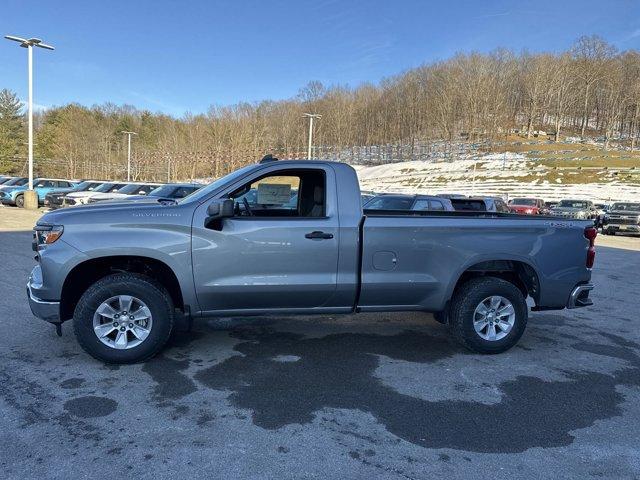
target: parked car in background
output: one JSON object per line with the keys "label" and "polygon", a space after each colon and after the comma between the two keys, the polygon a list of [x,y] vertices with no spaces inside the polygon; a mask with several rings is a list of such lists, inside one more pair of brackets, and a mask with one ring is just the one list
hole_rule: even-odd
{"label": "parked car in background", "polygon": [[85,180],[73,187],[67,188],[61,188],[53,190],[46,194],[44,202],[44,205],[52,209],[61,208],[63,205],[63,200],[66,195],[73,192],[91,192],[106,182],[94,180]]}
{"label": "parked car in background", "polygon": [[12,178],[11,176],[0,176],[0,185],[4,184],[6,182]]}
{"label": "parked car in background", "polygon": [[20,186],[24,185],[28,183],[28,178],[24,177],[10,177],[4,181],[5,182],[0,185],[0,191],[4,190],[10,187]]}
{"label": "parked car in background", "polygon": [[361,191],[361,198],[363,206],[366,202],[367,202],[379,194],[375,193],[377,192],[369,191]]}
{"label": "parked car in background", "polygon": [[87,203],[91,204],[103,201],[118,200],[124,199],[132,195],[140,196],[141,195],[146,196],[153,190],[162,185],[158,183],[129,183],[116,191],[104,192],[100,192],[93,195],[88,199]]}
{"label": "parked car in background", "polygon": [[363,210],[382,210],[391,211],[395,210],[402,211],[454,211],[450,200],[439,197],[423,195],[397,194],[380,194],[363,205]]}
{"label": "parked car in background", "polygon": [[[44,204],[44,200],[47,193],[56,188],[67,188],[72,187],[78,182],[61,179],[56,179],[38,178],[33,181],[33,188],[37,195],[39,205]],[[7,205],[14,205],[21,208],[24,206],[24,193],[28,187],[27,181],[24,185],[10,187],[6,187],[0,190],[0,203]]]}
{"label": "parked car in background", "polygon": [[461,211],[479,211],[503,213],[510,213],[509,207],[503,199],[498,197],[488,197],[468,198],[451,198],[450,200],[454,209]]}
{"label": "parked car in background", "polygon": [[131,200],[133,201],[142,200],[150,198],[161,199],[174,200],[183,198],[201,188],[204,185],[197,183],[171,183],[162,185],[152,190],[146,195],[130,195],[121,199],[127,201]]}
{"label": "parked car in background", "polygon": [[109,182],[103,184],[92,191],[72,192],[65,195],[63,199],[63,206],[70,206],[87,204],[90,198],[98,193],[107,193],[117,191],[128,184],[124,182]]}
{"label": "parked car in background", "polygon": [[564,200],[561,200],[556,206],[552,208],[550,212],[552,215],[566,218],[585,219],[590,219],[595,220],[597,213],[593,202],[588,200],[577,200],[568,199]]}
{"label": "parked car in background", "polygon": [[556,201],[545,201],[545,205],[548,210],[551,211],[551,209],[555,207],[560,202]]}
{"label": "parked car in background", "polygon": [[612,204],[608,211],[605,215],[603,223],[603,233],[609,235],[614,235],[619,232],[624,233],[640,233],[640,202],[617,202]]}
{"label": "parked car in background", "polygon": [[603,228],[606,215],[610,209],[610,205],[602,204],[595,204],[596,212],[595,224],[596,228]]}
{"label": "parked car in background", "polygon": [[508,202],[509,208],[512,213],[535,215],[541,215],[548,214],[549,211],[545,204],[544,200],[537,198],[528,198],[516,197]]}

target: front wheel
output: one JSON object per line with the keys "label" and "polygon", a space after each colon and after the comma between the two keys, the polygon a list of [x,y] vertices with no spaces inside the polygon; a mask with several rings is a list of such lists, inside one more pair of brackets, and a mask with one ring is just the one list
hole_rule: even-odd
{"label": "front wheel", "polygon": [[15,199],[15,203],[17,207],[22,208],[24,208],[24,195],[17,195]]}
{"label": "front wheel", "polygon": [[450,307],[449,324],[455,338],[467,348],[478,353],[491,354],[504,352],[516,344],[524,332],[527,322],[528,310],[524,296],[520,289],[508,281],[494,277],[473,278],[463,284],[455,293]]}
{"label": "front wheel", "polygon": [[164,346],[168,340],[174,323],[173,304],[170,296],[164,287],[150,278],[142,275],[129,273],[120,273],[107,276],[99,280],[86,290],[75,308],[73,320],[74,332],[79,343],[85,351],[95,358],[108,363],[134,363],[146,360],[157,354]]}

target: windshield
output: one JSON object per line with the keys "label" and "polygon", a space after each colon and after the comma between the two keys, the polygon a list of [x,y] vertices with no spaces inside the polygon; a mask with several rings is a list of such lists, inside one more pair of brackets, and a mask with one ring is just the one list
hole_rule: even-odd
{"label": "windshield", "polygon": [[410,210],[414,202],[414,197],[402,197],[380,196],[372,199],[364,205],[364,209],[381,210]]}
{"label": "windshield", "polygon": [[516,198],[511,202],[513,206],[514,205],[534,206],[536,205],[536,201],[535,199],[527,198]]}
{"label": "windshield", "polygon": [[255,164],[244,167],[216,180],[207,186],[199,189],[179,201],[181,203],[199,201],[207,197],[211,193],[227,183],[231,183],[237,179],[240,178],[257,167]]}
{"label": "windshield", "polygon": [[146,194],[157,187],[152,185],[138,184],[130,184],[126,185],[118,190],[118,193],[125,194],[131,194],[143,192]]}
{"label": "windshield", "polygon": [[165,198],[181,199],[192,193],[194,191],[201,187],[197,184],[187,185],[172,185],[170,184],[168,185],[161,186],[151,191],[148,196],[151,196]]}
{"label": "windshield", "polygon": [[617,210],[632,211],[636,212],[640,211],[640,203],[631,203],[626,202],[622,203],[616,203],[612,206],[611,210]]}
{"label": "windshield", "polygon": [[169,197],[172,194],[176,187],[172,185],[165,185],[156,188],[149,193],[149,196],[165,197]]}
{"label": "windshield", "polygon": [[101,186],[102,184],[98,182],[92,181],[84,181],[74,187],[73,188],[74,191],[87,191],[91,190],[92,191],[97,190],[97,187]]}
{"label": "windshield", "polygon": [[3,186],[20,186],[24,185],[28,182],[28,178],[24,178],[18,177],[19,178],[15,178],[11,179],[2,185]]}
{"label": "windshield", "polygon": [[120,183],[104,183],[98,187],[93,190],[93,192],[106,193],[113,192],[117,191],[125,185],[126,184]]}
{"label": "windshield", "polygon": [[563,208],[567,208],[584,209],[588,208],[588,203],[583,201],[565,200],[558,202],[560,203],[556,206]]}

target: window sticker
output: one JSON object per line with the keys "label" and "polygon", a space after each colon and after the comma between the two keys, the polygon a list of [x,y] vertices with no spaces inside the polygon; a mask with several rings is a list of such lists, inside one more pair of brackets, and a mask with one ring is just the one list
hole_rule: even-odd
{"label": "window sticker", "polygon": [[291,198],[291,184],[277,184],[259,183],[258,188],[257,203],[265,205],[280,205],[287,204]]}

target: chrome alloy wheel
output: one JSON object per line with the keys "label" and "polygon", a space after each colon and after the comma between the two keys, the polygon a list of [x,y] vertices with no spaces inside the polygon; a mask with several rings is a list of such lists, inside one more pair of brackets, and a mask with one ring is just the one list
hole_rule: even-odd
{"label": "chrome alloy wheel", "polygon": [[103,344],[115,349],[126,349],[133,348],[141,344],[148,336],[152,327],[152,315],[145,303],[138,298],[126,295],[118,295],[105,300],[97,309],[93,317],[93,325],[94,333]]}
{"label": "chrome alloy wheel", "polygon": [[474,328],[477,334],[483,339],[489,341],[497,341],[503,339],[511,330],[515,322],[515,310],[511,302],[504,297],[495,295],[488,297],[478,304],[474,312],[473,321]]}

